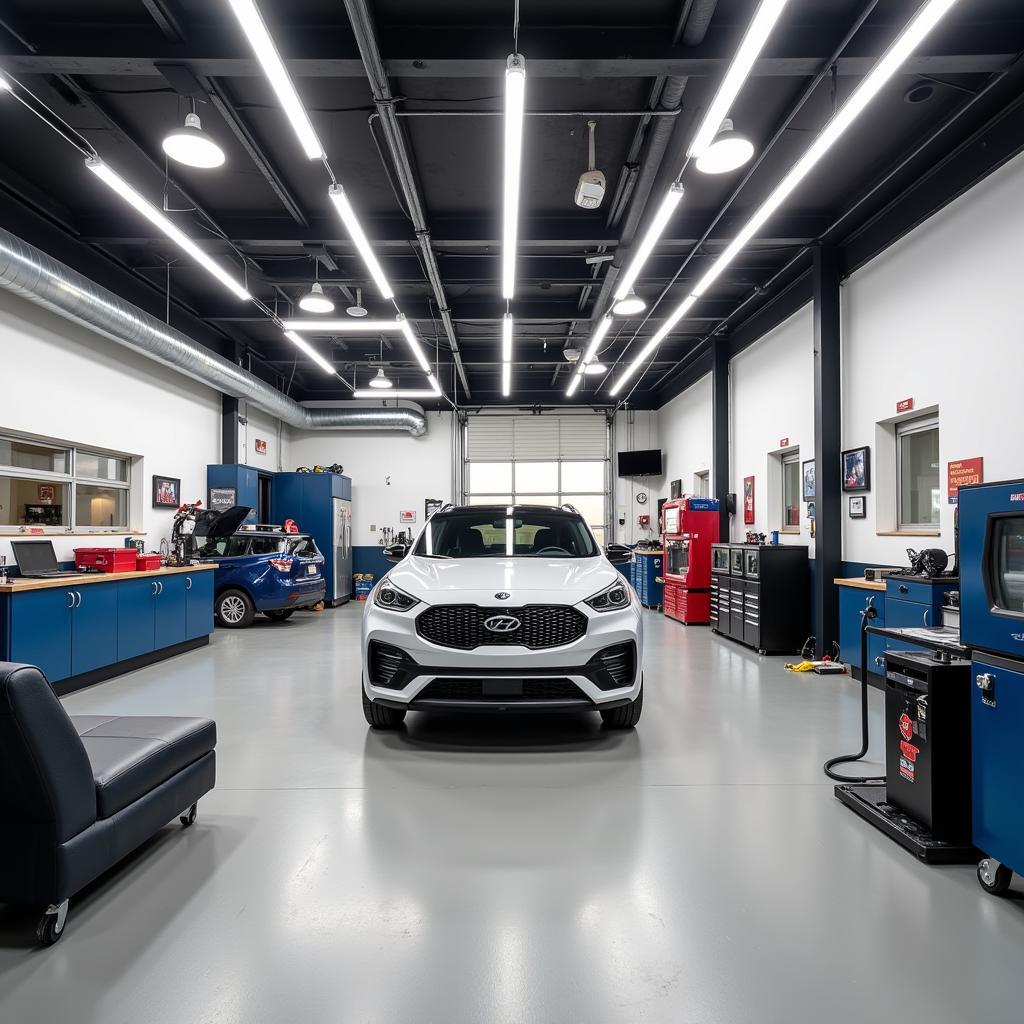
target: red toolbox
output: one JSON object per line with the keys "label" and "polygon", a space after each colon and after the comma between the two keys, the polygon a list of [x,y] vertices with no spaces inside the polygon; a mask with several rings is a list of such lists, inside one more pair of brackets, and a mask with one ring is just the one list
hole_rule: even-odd
{"label": "red toolbox", "polygon": [[137,554],[136,561],[134,568],[139,571],[147,571],[159,569],[162,563],[162,556],[158,553],[140,553]]}
{"label": "red toolbox", "polygon": [[133,548],[126,548],[108,547],[106,548],[78,548],[74,549],[76,569],[80,571],[119,572],[134,571],[136,567],[137,551]]}

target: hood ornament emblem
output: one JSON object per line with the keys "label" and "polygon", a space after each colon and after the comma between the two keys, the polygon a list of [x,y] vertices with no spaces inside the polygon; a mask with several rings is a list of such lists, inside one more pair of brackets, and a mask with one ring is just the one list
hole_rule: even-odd
{"label": "hood ornament emblem", "polygon": [[498,592],[493,596],[498,600],[508,600],[511,595],[507,592]]}

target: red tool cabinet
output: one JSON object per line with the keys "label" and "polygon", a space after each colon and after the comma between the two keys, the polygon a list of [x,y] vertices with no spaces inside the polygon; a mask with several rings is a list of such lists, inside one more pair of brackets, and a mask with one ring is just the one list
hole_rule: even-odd
{"label": "red tool cabinet", "polygon": [[697,498],[680,498],[667,501],[662,508],[663,562],[664,593],[663,606],[666,615],[686,624],[709,624],[710,618],[711,545],[719,541],[719,503],[717,499]]}

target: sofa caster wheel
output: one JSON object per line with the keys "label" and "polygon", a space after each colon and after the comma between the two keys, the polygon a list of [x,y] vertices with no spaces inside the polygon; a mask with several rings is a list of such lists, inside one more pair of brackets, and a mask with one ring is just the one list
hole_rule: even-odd
{"label": "sofa caster wheel", "polygon": [[193,803],[188,809],[185,814],[181,815],[179,820],[184,828],[189,827],[194,824],[197,818],[197,804]]}
{"label": "sofa caster wheel", "polygon": [[63,935],[68,912],[68,900],[64,900],[61,904],[51,905],[47,907],[37,925],[36,934],[38,942],[44,946],[53,946]]}
{"label": "sofa caster wheel", "polygon": [[991,858],[983,858],[977,866],[977,874],[979,882],[984,890],[994,895],[1001,896],[1008,892],[1012,880],[1013,872],[1007,866]]}

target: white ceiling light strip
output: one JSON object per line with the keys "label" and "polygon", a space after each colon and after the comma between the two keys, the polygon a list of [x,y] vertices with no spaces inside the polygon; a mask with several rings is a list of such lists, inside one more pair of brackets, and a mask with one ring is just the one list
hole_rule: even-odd
{"label": "white ceiling light strip", "polygon": [[284,334],[291,342],[325,372],[333,376],[336,371],[329,361],[325,358],[303,338],[293,331],[285,329]]}
{"label": "white ceiling light strip", "polygon": [[511,313],[506,313],[503,318],[502,323],[502,393],[504,397],[509,397],[511,388],[511,368],[513,348],[513,339],[514,321]]}
{"label": "white ceiling light strip", "polygon": [[503,231],[502,274],[502,295],[507,300],[514,298],[517,248],[525,95],[526,67],[524,58],[518,54],[512,54],[507,59],[505,79],[506,83],[506,99],[504,123]]}
{"label": "white ceiling light strip", "polygon": [[393,299],[394,292],[384,273],[382,268],[372,249],[355,212],[342,186],[336,183],[330,186],[328,194],[366,267],[384,299]]}
{"label": "white ceiling light strip", "polygon": [[[762,0],[737,52],[704,117],[687,151],[688,157],[698,157],[711,145],[762,51],[772,30],[781,16],[788,0]],[[683,186],[675,181],[664,198],[656,215],[623,276],[619,279],[614,296],[615,301],[620,301],[626,297],[661,237],[684,194]]]}
{"label": "white ceiling light strip", "polygon": [[698,158],[713,142],[738,95],[749,76],[769,37],[789,0],[762,0],[734,57],[687,151],[687,157]]}
{"label": "white ceiling light strip", "polygon": [[301,332],[320,334],[348,333],[359,334],[370,334],[398,332],[402,330],[400,321],[396,318],[392,320],[348,319],[344,320],[336,319],[320,318],[316,319],[287,319],[282,321],[285,329]]}
{"label": "white ceiling light strip", "polygon": [[318,138],[257,7],[254,0],[227,0],[230,5],[286,115],[306,156],[310,159],[322,158],[324,153]]}
{"label": "white ceiling light strip", "polygon": [[610,390],[614,396],[638,370],[644,361],[716,280],[861,114],[947,12],[956,4],[958,0],[926,0],[913,19],[806,151],[698,282],[693,291],[672,313],[657,333],[632,360]]}
{"label": "white ceiling light strip", "polygon": [[607,314],[601,320],[593,331],[583,356],[578,362],[568,387],[566,394],[571,397],[579,386],[581,377],[585,373],[585,369],[595,358],[600,345],[612,325],[613,319],[612,314]]}
{"label": "white ceiling light strip", "polygon": [[405,337],[410,349],[423,371],[427,374],[428,378],[431,377],[431,366],[418,339],[415,334],[411,325],[404,315],[399,314],[398,317],[399,328]]}
{"label": "white ceiling light strip", "polygon": [[223,284],[240,299],[249,300],[253,298],[245,286],[204,252],[167,217],[100,159],[91,156],[84,161],[88,169],[152,224],[187,253],[209,273]]}

